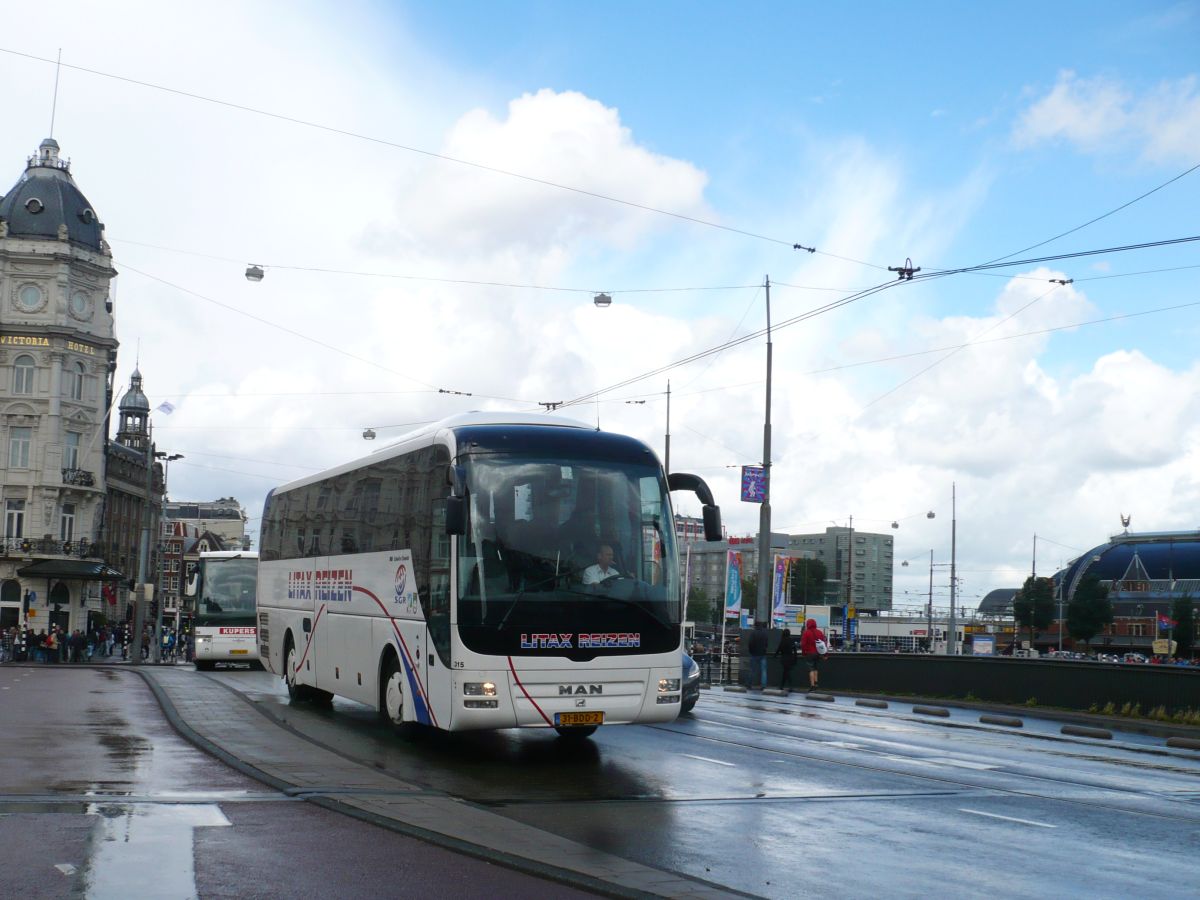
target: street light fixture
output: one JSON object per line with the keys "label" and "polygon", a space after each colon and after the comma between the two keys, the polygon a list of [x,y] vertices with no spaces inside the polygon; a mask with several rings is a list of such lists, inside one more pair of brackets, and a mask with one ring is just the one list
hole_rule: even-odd
{"label": "street light fixture", "polygon": [[246,280],[256,283],[262,281],[265,273],[263,267],[256,264],[252,264],[247,267],[245,274]]}
{"label": "street light fixture", "polygon": [[376,433],[374,429],[367,427],[369,428],[364,429],[362,436],[364,440],[374,440],[376,437]]}
{"label": "street light fixture", "polygon": [[601,292],[594,296],[594,305],[599,308],[608,308],[612,303],[612,297],[606,293]]}

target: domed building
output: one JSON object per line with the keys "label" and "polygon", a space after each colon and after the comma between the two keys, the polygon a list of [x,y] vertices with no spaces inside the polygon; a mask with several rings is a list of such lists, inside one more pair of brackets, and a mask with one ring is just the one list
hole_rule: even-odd
{"label": "domed building", "polygon": [[1170,618],[1175,601],[1184,596],[1200,602],[1200,530],[1192,531],[1119,534],[1083,554],[1054,576],[1056,591],[1061,591],[1064,610],[1068,606],[1084,576],[1096,576],[1108,590],[1113,607],[1114,624],[1092,642],[1094,648],[1110,647],[1116,650],[1148,652],[1159,631],[1159,616]]}
{"label": "domed building", "polygon": [[[28,160],[22,176],[0,199],[0,433],[0,500],[4,513],[0,561],[0,628],[28,626],[38,631],[56,626],[67,631],[89,628],[98,613],[112,619],[117,610],[113,585],[132,574],[111,565],[105,544],[109,450],[108,431],[117,349],[110,284],[116,273],[101,219],[72,177],[70,162],[60,157],[58,142],[48,137]],[[149,456],[142,446],[138,457],[144,474]]]}

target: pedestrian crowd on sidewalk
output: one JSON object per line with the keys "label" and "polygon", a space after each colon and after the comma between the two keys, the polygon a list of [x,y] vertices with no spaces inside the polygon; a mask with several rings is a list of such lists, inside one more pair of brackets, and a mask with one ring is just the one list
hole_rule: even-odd
{"label": "pedestrian crowd on sidewalk", "polygon": [[[127,661],[132,651],[132,628],[127,622],[112,626],[103,625],[88,631],[77,629],[69,633],[56,625],[39,631],[32,628],[21,630],[15,626],[0,630],[0,663],[28,661],[51,664],[81,663],[102,660],[110,661],[118,657]],[[163,628],[161,640],[161,660],[168,663],[191,662],[193,649],[190,634],[177,634],[174,628]],[[141,646],[142,661],[149,660],[153,643],[153,629],[148,626],[143,630]]]}

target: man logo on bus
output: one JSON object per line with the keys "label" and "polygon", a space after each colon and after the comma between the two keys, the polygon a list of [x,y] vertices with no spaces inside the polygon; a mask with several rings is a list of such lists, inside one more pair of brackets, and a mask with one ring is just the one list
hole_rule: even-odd
{"label": "man logo on bus", "polygon": [[401,563],[397,568],[395,576],[395,602],[402,603],[406,600],[407,588],[407,568],[405,564]]}

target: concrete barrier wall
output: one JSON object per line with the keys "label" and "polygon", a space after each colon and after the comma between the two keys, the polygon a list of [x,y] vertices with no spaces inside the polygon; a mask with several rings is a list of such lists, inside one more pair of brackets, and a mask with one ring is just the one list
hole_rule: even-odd
{"label": "concrete barrier wall", "polygon": [[[1086,711],[1092,706],[1137,704],[1143,714],[1162,705],[1168,713],[1200,709],[1200,669],[1156,665],[977,657],[953,657],[913,654],[834,653],[821,664],[820,685],[825,689],[966,699],[968,694],[981,700],[1010,704],[1025,704],[1033,698],[1037,704]],[[778,686],[781,672],[779,659],[768,657],[769,686]],[[807,687],[807,666],[801,661],[792,673],[793,686]],[[743,684],[749,669],[748,656],[739,659]]]}

